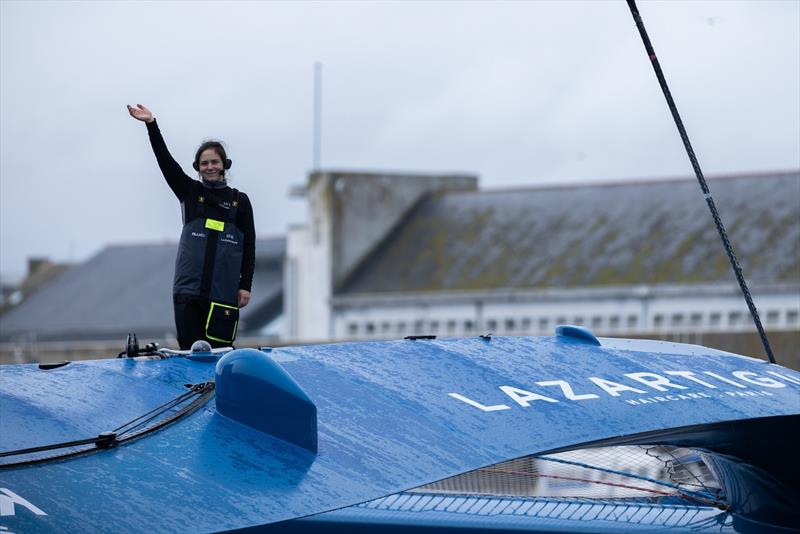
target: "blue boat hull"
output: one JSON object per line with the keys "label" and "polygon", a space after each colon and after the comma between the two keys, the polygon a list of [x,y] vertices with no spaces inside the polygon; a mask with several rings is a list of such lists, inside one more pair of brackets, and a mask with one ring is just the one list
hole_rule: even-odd
{"label": "blue boat hull", "polygon": [[[187,391],[186,385],[216,381],[218,392],[228,378],[221,370],[236,356],[245,361],[235,389],[228,383],[226,397],[245,390],[247,368],[260,368],[253,396],[275,381],[277,391],[294,391],[309,398],[315,408],[315,449],[279,432],[293,416],[291,397],[263,397],[245,414],[219,410],[216,399],[159,430],[107,450],[97,450],[65,460],[0,467],[1,504],[6,504],[0,525],[16,532],[62,532],[219,531],[261,526],[353,506],[471,470],[520,457],[590,444],[647,442],[657,437],[663,442],[735,450],[730,441],[757,421],[794,421],[793,433],[800,413],[800,374],[760,361],[700,347],[660,342],[602,339],[597,344],[577,336],[563,335],[549,338],[508,338],[399,341],[294,347],[225,355],[217,364],[182,357],[125,359],[78,362],[47,371],[32,365],[0,366],[0,452],[93,436],[114,429]],[[775,509],[743,510],[748,517],[775,516]],[[6,462],[39,459],[48,452],[2,459]],[[764,426],[776,432],[778,422]]]}

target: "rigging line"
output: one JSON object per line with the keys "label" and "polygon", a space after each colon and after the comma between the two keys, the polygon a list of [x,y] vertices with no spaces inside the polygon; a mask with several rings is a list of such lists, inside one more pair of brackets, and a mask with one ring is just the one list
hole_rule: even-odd
{"label": "rigging line", "polygon": [[[45,463],[62,460],[105,450],[136,440],[171,425],[183,417],[191,414],[201,407],[213,396],[215,388],[214,382],[208,382],[204,384],[198,384],[194,389],[197,393],[196,397],[191,402],[176,412],[150,426],[122,438],[112,432],[100,434],[96,438],[40,447],[41,451],[67,447],[74,447],[81,442],[91,442],[95,445],[59,454],[7,463],[0,463],[0,470]],[[26,450],[10,451],[5,455],[18,455],[30,452]]]}
{"label": "rigging line", "polygon": [[[115,445],[125,439],[123,435],[148,422],[187,399],[187,394],[183,394],[179,398],[168,403],[172,405],[156,413],[147,419],[140,422],[132,427],[120,432],[118,430],[129,425],[128,423],[111,432],[107,432],[101,433],[94,437],[23,449],[0,452],[0,458],[5,457],[29,454],[64,448],[72,448],[84,445],[94,445],[99,448],[107,448]],[[195,395],[201,395],[202,391],[196,394],[194,390],[188,393]],[[130,422],[138,421],[142,416]],[[154,410],[145,415],[155,412]]]}
{"label": "rigging line", "polygon": [[547,478],[583,482],[590,484],[604,485],[609,486],[635,490],[644,492],[653,493],[665,496],[672,496],[676,494],[675,492],[670,492],[662,490],[606,481],[594,480],[585,478],[562,475],[556,475],[537,473],[521,473],[513,470],[497,469],[485,469],[483,472],[495,474],[502,474],[522,476],[525,475],[536,478]]}
{"label": "rigging line", "polygon": [[685,493],[688,493],[698,497],[707,498],[714,498],[715,495],[696,491],[692,490],[688,490],[681,485],[631,473],[580,462],[545,456],[536,456],[537,459],[558,463],[586,468],[618,475],[630,478],[637,479],[664,486],[679,490]]}
{"label": "rigging line", "polygon": [[[692,492],[688,492],[682,489],[675,492],[670,492],[649,488],[640,487],[627,484],[587,479],[579,477],[572,477],[561,475],[557,475],[539,474],[531,474],[531,476],[543,478],[548,478],[575,481],[587,483],[634,490],[657,494],[664,496],[676,496],[685,500],[702,504],[707,506],[711,506],[725,510],[729,507],[727,504],[716,499],[700,496]],[[513,474],[513,472],[499,470],[490,472]]]}
{"label": "rigging line", "polygon": [[179,405],[182,401],[177,402],[173,401],[168,405],[157,411],[150,412],[150,413],[128,422],[113,431],[120,434],[124,434],[149,422],[156,418],[165,412]]}
{"label": "rigging line", "polygon": [[[201,384],[196,384],[192,390],[195,394],[190,403],[187,404],[175,412],[156,422],[151,425],[119,438],[117,443],[120,444],[137,439],[170,424],[184,416],[188,415],[192,413],[207,402],[215,392],[215,383],[212,381]],[[130,433],[132,429],[129,429],[120,434]]]}
{"label": "rigging line", "polygon": [[177,397],[130,421],[113,430],[113,432],[120,434],[130,432],[131,430],[144,424],[195,395],[203,392],[195,389],[196,386],[189,391]]}
{"label": "rigging line", "polygon": [[95,437],[50,445],[40,446],[30,448],[7,451],[0,452],[0,458],[10,456],[30,454],[38,452],[42,452],[59,448],[68,448],[97,443],[99,438]]}
{"label": "rigging line", "polygon": [[640,448],[644,449],[646,455],[655,459],[663,463],[666,468],[671,480],[675,480],[671,477],[676,476],[675,466],[681,466],[685,468],[687,472],[693,479],[697,481],[697,484],[692,484],[686,483],[685,485],[702,488],[710,494],[716,493],[706,486],[700,478],[682,461],[674,455],[671,449],[666,449],[665,452],[674,462],[671,466],[668,462],[662,459],[658,453],[651,454],[651,450],[655,449],[658,446],[640,446]]}
{"label": "rigging line", "polygon": [[631,12],[656,75],[683,142],[685,148],[718,231],[739,285],[751,314],[770,362],[776,363],[775,359],[751,295],[732,247],[699,164],[692,147],[656,55],[645,28],[644,24],[634,0],[626,0]]}

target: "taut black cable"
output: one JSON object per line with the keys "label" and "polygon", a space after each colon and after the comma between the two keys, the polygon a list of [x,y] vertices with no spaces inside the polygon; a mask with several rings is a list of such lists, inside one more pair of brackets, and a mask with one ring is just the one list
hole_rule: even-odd
{"label": "taut black cable", "polygon": [[719,233],[740,287],[756,326],[770,363],[775,363],[775,359],[746,282],[723,225],[708,187],[669,89],[658,60],[648,36],[634,0],[626,0],[630,9],[648,55],[677,127],[710,211]]}
{"label": "taut black cable", "polygon": [[[138,417],[110,432],[102,432],[95,437],[18,450],[0,452],[0,458],[4,457],[25,455],[34,453],[66,448],[72,448],[72,451],[45,457],[39,457],[7,463],[0,463],[0,470],[50,462],[74,457],[112,448],[127,442],[137,439],[161,429],[192,413],[203,405],[213,396],[215,388],[214,381],[192,385],[189,391],[143,415]],[[133,432],[134,429],[148,423],[157,417],[189,400],[189,403],[172,414],[143,429]]]}

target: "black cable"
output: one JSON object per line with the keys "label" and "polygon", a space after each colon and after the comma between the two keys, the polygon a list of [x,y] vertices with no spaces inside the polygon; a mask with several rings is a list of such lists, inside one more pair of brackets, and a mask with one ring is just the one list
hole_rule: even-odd
{"label": "black cable", "polygon": [[738,262],[733,250],[694,152],[661,68],[634,0],[626,0],[642,39],[644,45],[681,137],[685,148],[721,238],[732,267],[753,319],[770,362],[776,363],[765,332]]}
{"label": "black cable", "polygon": [[[31,465],[66,459],[115,447],[119,445],[139,438],[163,428],[183,417],[192,413],[207,402],[214,395],[215,385],[213,381],[194,385],[190,391],[149,412],[145,416],[168,405],[172,404],[147,420],[148,421],[194,396],[193,401],[171,415],[150,426],[123,437],[122,434],[130,433],[133,428],[140,426],[145,422],[141,422],[132,427],[119,433],[113,432],[104,432],[93,438],[72,441],[19,450],[1,452],[0,457],[16,456],[57,449],[77,447],[83,445],[94,445],[64,453],[7,463],[0,463],[0,470],[4,469]],[[141,416],[123,425],[119,429],[124,428],[145,417]]]}
{"label": "black cable", "polygon": [[194,395],[199,391],[195,389],[198,386],[194,386],[192,389],[181,395],[128,422],[113,430],[116,433],[120,435],[131,431],[132,429],[142,425],[158,416],[168,410],[181,403],[189,397]]}
{"label": "black cable", "polygon": [[60,443],[49,445],[9,451],[0,452],[0,457],[4,457],[18,455],[22,455],[62,448],[74,447],[83,445],[94,444],[98,441],[97,437]]}

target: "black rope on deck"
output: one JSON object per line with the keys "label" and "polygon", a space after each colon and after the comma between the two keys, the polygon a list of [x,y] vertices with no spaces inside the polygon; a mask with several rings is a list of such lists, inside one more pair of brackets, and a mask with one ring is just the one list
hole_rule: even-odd
{"label": "black rope on deck", "polygon": [[[214,395],[215,383],[211,381],[190,386],[190,390],[146,413],[130,421],[110,432],[102,432],[94,437],[17,450],[0,452],[0,458],[14,456],[19,456],[67,448],[72,448],[75,450],[43,457],[31,458],[9,463],[0,463],[0,470],[15,467],[20,467],[65,459],[106,449],[134,440],[161,429],[183,417],[192,413],[206,403]],[[133,430],[139,428],[191,399],[191,401],[182,408],[170,415],[158,421],[137,431]]]}

